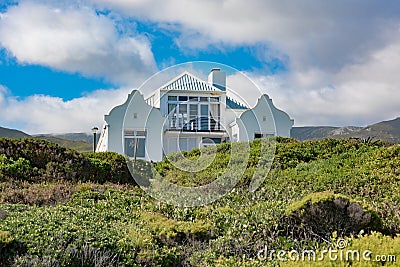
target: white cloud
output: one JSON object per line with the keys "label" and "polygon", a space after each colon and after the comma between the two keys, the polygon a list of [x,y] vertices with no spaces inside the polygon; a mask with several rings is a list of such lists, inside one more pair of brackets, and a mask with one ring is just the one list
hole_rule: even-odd
{"label": "white cloud", "polygon": [[9,94],[9,92],[8,88],[0,84],[0,106],[3,106],[4,102],[5,104],[6,98],[6,94]]}
{"label": "white cloud", "polygon": [[289,113],[295,120],[296,126],[307,125],[336,125],[340,126],[351,125],[363,126],[375,122],[400,117],[400,92],[399,88],[400,80],[399,72],[400,68],[400,40],[375,52],[363,63],[348,65],[336,73],[326,72],[316,69],[300,72],[289,73],[282,75],[265,77],[255,75],[251,76],[273,99],[276,105]]}
{"label": "white cloud", "polygon": [[104,7],[117,9],[126,14],[142,20],[148,20],[159,23],[163,27],[169,24],[175,29],[179,29],[180,35],[177,42],[183,50],[187,48],[204,48],[208,44],[218,44],[222,43],[237,45],[244,44],[267,43],[276,50],[267,51],[266,57],[280,51],[290,56],[292,67],[299,68],[317,67],[337,70],[350,61],[360,60],[360,57],[374,50],[392,38],[394,33],[398,35],[400,6],[396,0],[387,0],[383,6],[380,2],[371,0],[341,1],[291,1],[287,0],[277,1],[254,0],[248,1],[237,0],[215,1],[185,1],[171,0],[159,1],[153,0],[141,1],[119,0],[86,0],[95,4],[100,8]]}
{"label": "white cloud", "polygon": [[104,114],[108,114],[112,108],[125,102],[131,89],[122,88],[113,90],[98,90],[79,98],[66,101],[60,98],[43,95],[35,95],[22,99],[11,96],[3,90],[0,90],[0,99],[2,99],[2,111],[0,115],[0,125],[17,128],[31,134],[44,133],[88,132],[94,124],[100,126],[104,123],[103,118]]}
{"label": "white cloud", "polygon": [[259,73],[252,74],[279,107],[289,112],[294,119],[297,125],[342,125],[351,124],[360,125],[400,116],[400,109],[398,103],[399,95],[399,61],[400,6],[397,0],[389,0],[383,4],[374,0],[337,1],[267,1],[261,0],[189,1],[168,0],[164,1],[88,0],[99,8],[110,8],[144,21],[153,21],[165,29],[169,28],[179,32],[176,42],[183,52],[192,50],[203,50],[210,46],[219,47],[241,45],[261,45],[269,48],[258,54],[261,61],[268,61],[275,57],[283,59],[287,66],[287,72],[267,77]]}
{"label": "white cloud", "polygon": [[[120,22],[94,12],[93,7],[118,12],[129,19],[155,23],[164,29],[179,33],[175,41],[184,53],[192,49],[203,50],[210,46],[219,47],[260,44],[268,48],[258,54],[261,60],[267,61],[275,57],[284,58],[287,63],[287,72],[267,77],[259,73],[248,73],[273,100],[277,107],[288,112],[297,125],[362,125],[399,116],[400,80],[398,73],[400,69],[400,6],[397,0],[387,0],[384,5],[378,1],[368,0],[342,1],[267,1],[261,0],[189,1],[167,0],[163,1],[147,0],[85,0],[73,5],[69,1],[63,6],[57,7],[52,0],[41,3],[26,1],[8,10],[0,19],[0,43],[10,51],[21,63],[40,64],[63,70],[104,77],[125,84],[144,77],[156,69],[149,40],[134,29],[129,32],[119,33]],[[26,122],[28,131],[80,131],[99,118],[113,106],[122,102],[126,96],[121,94],[121,100],[108,103],[118,91],[95,93],[69,101],[43,96],[34,96],[21,100],[10,96],[0,89],[0,104],[7,103],[7,117]],[[44,122],[45,127],[38,128]]]}
{"label": "white cloud", "polygon": [[[387,119],[398,117],[400,113],[400,106],[398,106],[400,77],[398,73],[400,66],[400,41],[375,52],[363,63],[349,65],[338,73],[333,73],[316,69],[309,69],[302,72],[291,72],[279,75],[266,76],[255,73],[246,73],[261,89],[262,93],[266,93],[272,98],[275,105],[287,112],[294,119],[297,126],[306,125],[365,125]],[[66,102],[59,98],[41,95],[35,95],[22,99],[12,96],[7,88],[0,85],[0,102],[2,110],[0,117],[0,124],[6,126],[18,121],[18,128],[29,133],[74,132],[88,131],[93,124],[99,125],[103,124],[103,115],[108,113],[114,106],[122,104],[126,99],[130,89],[98,90],[81,97]],[[246,100],[251,106],[260,93],[248,80],[239,75],[228,76],[228,85]],[[144,90],[148,92],[171,78],[162,76],[160,81],[156,80],[155,84],[151,84]],[[183,69],[177,68],[173,75],[179,74]]]}
{"label": "white cloud", "polygon": [[118,32],[114,21],[106,16],[97,14],[94,10],[87,7],[76,5],[46,4],[30,1],[25,1],[16,6],[11,7],[0,17],[0,44],[13,54],[19,62],[27,64],[36,64],[48,66],[60,70],[72,72],[79,72],[87,76],[103,77],[118,84],[131,84],[143,79],[156,70],[156,66],[151,49],[151,45],[145,36],[137,34],[122,34]]}

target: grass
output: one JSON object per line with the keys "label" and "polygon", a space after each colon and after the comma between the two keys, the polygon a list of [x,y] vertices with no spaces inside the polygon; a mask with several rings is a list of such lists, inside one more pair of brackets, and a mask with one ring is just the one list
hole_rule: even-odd
{"label": "grass", "polygon": [[[298,142],[291,139],[278,139],[275,159],[264,183],[254,192],[249,192],[248,188],[260,154],[260,144],[257,140],[251,144],[251,154],[244,174],[238,185],[222,198],[207,206],[184,208],[169,205],[152,198],[133,184],[120,184],[107,182],[55,180],[35,182],[22,179],[9,179],[0,181],[0,234],[9,240],[0,254],[0,265],[28,266],[34,264],[40,266],[71,266],[77,260],[91,266],[123,265],[128,266],[276,266],[277,262],[268,260],[260,261],[257,257],[258,252],[266,246],[272,250],[312,249],[319,250],[330,247],[340,238],[347,240],[350,248],[369,249],[375,253],[399,255],[400,211],[400,146],[377,143],[365,143],[354,140],[329,140]],[[341,236],[333,229],[328,240],[322,241],[306,237],[295,237],[290,231],[294,229],[287,212],[301,209],[306,204],[318,203],[339,196],[367,206],[378,215],[382,222],[382,232],[365,231],[355,235]],[[224,144],[218,147],[218,152],[211,167],[190,175],[177,169],[167,160],[154,164],[157,171],[172,182],[188,186],[205,184],[223,171],[230,159],[230,144]],[[337,262],[324,261],[320,263],[308,262],[293,262],[279,263],[283,266],[293,266],[297,264],[323,266],[378,266],[370,262],[355,263],[347,261]],[[110,154],[97,156],[104,164],[97,165],[97,172],[107,167],[108,157],[116,157]],[[185,157],[197,159],[199,151],[191,151]],[[116,160],[114,173],[118,173],[119,167]],[[385,266],[396,266],[388,261]]]}

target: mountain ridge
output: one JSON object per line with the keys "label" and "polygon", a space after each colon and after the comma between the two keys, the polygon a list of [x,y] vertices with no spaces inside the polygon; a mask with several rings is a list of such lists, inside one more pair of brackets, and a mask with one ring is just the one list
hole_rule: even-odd
{"label": "mountain ridge", "polygon": [[[291,137],[299,141],[313,140],[329,138],[333,138],[337,139],[344,138],[357,138],[364,139],[371,138],[374,140],[380,140],[392,143],[400,143],[400,117],[395,118],[395,119],[383,121],[363,127],[355,126],[346,126],[342,127],[328,126],[315,126],[293,127],[291,131]],[[74,133],[52,134],[46,134],[30,135],[19,130],[4,128],[6,127],[0,127],[0,137],[17,138],[17,139],[26,138],[35,138],[42,139],[83,152],[87,152],[92,150],[93,140],[93,135],[89,133]],[[96,138],[100,138],[98,134]]]}
{"label": "mountain ridge", "polygon": [[340,127],[328,126],[315,126],[293,127],[290,136],[300,141],[321,139],[328,138],[333,138],[337,139],[342,138],[358,138],[363,139],[372,138],[375,140],[380,140],[395,143],[400,143],[400,117],[390,120],[383,121],[363,127],[351,126]]}
{"label": "mountain ridge", "polygon": [[0,137],[14,138],[18,139],[23,138],[28,138],[32,137],[32,136],[19,130],[2,127],[0,125]]}

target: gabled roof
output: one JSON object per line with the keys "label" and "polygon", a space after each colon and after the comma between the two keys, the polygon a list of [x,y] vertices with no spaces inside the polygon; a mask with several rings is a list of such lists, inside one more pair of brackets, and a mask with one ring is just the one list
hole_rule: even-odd
{"label": "gabled roof", "polygon": [[161,87],[160,89],[163,90],[177,90],[202,91],[221,91],[221,90],[217,88],[198,78],[186,71],[180,75]]}

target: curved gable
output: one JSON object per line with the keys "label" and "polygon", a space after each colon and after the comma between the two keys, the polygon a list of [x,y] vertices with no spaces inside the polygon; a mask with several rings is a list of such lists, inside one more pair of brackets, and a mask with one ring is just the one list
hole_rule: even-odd
{"label": "curved gable", "polygon": [[238,121],[241,121],[238,123],[241,139],[242,140],[254,140],[254,133],[263,133],[268,135],[283,136],[290,137],[290,130],[293,124],[293,120],[290,119],[289,115],[275,107],[272,102],[268,95],[264,94],[258,99],[257,103],[253,108],[246,111],[242,113]]}

